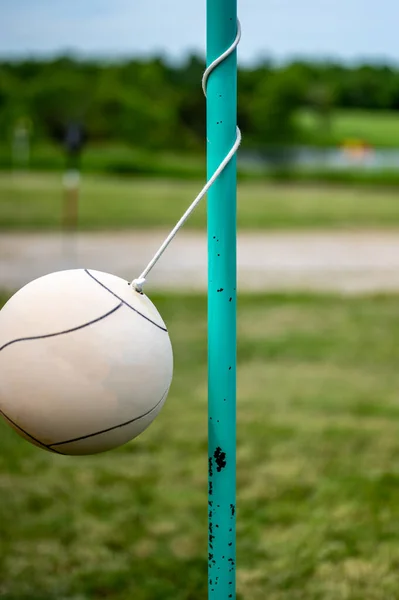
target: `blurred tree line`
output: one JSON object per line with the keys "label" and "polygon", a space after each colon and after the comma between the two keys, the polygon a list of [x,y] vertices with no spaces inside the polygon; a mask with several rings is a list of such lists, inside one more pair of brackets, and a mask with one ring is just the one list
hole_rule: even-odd
{"label": "blurred tree line", "polygon": [[[32,123],[35,139],[61,140],[67,120],[82,121],[89,139],[93,142],[116,141],[151,150],[194,150],[203,148],[205,127],[205,104],[200,85],[204,64],[201,58],[191,55],[184,64],[171,66],[163,58],[135,59],[119,63],[76,60],[66,57],[49,60],[0,61],[0,139],[10,138],[12,125],[21,117],[28,117]],[[332,63],[326,64],[295,62],[281,67],[266,61],[252,68],[241,68],[239,72],[239,120],[247,144],[255,146],[276,143],[292,143],[305,141],[295,116],[300,108],[310,109],[319,117],[320,131],[328,129],[330,116],[335,108],[350,108],[376,110],[399,110],[399,70],[383,65],[344,66]]]}

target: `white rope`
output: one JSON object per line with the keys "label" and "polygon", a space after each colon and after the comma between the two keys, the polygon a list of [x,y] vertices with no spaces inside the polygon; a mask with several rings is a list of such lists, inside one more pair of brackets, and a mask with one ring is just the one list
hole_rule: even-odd
{"label": "white rope", "polygon": [[[159,260],[173,239],[202,199],[236,153],[241,143],[241,132],[237,126],[236,131],[237,133],[235,143],[223,161],[187,210],[170,233],[140,276],[132,281],[131,285],[137,292],[142,293],[143,286],[146,281],[146,277]],[[236,50],[241,38],[241,29],[240,22],[237,20],[237,34],[233,43],[223,54],[210,64],[203,74],[202,83],[202,87],[205,97],[208,79],[212,71],[231,54]]]}
{"label": "white rope", "polygon": [[202,87],[205,97],[207,97],[206,88],[207,83],[209,76],[213,70],[231,54],[235,51],[241,39],[241,25],[239,20],[237,20],[237,32],[236,37],[232,45],[221,55],[210,64],[205,71],[203,75],[202,82]]}

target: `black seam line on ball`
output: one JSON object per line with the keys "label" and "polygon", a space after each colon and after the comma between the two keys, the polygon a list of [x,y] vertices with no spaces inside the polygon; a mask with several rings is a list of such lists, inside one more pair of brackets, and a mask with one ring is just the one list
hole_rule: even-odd
{"label": "black seam line on ball", "polygon": [[47,334],[42,335],[16,339],[8,342],[0,347],[0,351],[13,344],[19,342],[25,341],[29,341],[54,337],[74,332],[94,324],[106,318],[115,312],[124,305],[122,301],[121,303],[105,314],[93,320],[86,323],[70,329],[55,333]]}
{"label": "black seam line on ball", "polygon": [[151,319],[136,309],[123,299],[120,297],[99,280],[86,269],[84,269],[87,274],[102,287],[118,299],[126,306],[135,312],[143,318],[157,327],[163,331],[167,332],[168,330]]}
{"label": "black seam line on ball", "polygon": [[50,451],[57,454],[64,455],[63,453],[53,449],[48,445],[45,444],[30,434],[9,417],[4,411],[0,410],[0,414],[20,431],[23,433],[42,447],[45,448]]}
{"label": "black seam line on ball", "polygon": [[103,434],[128,425],[134,422],[139,420],[153,412],[161,403],[164,399],[167,393],[168,393],[169,387],[168,387],[159,402],[152,408],[147,412],[138,417],[132,419],[128,421],[97,432],[81,436],[76,438],[54,443],[49,446],[51,448],[62,445],[75,442],[80,441]]}

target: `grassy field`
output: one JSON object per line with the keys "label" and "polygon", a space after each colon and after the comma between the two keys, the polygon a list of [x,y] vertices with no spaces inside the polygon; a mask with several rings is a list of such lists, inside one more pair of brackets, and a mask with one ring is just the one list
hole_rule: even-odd
{"label": "grassy field", "polygon": [[[238,587],[240,600],[395,600],[399,598],[399,370],[399,297],[352,298],[293,296],[241,297],[239,302],[238,399]],[[116,451],[94,457],[72,458],[55,456],[29,445],[4,424],[0,424],[0,597],[4,600],[202,600],[206,597],[207,541],[206,322],[204,297],[155,297],[169,327],[175,354],[175,377],[167,404],[153,425],[137,440]]]}
{"label": "grassy field", "polygon": [[[297,184],[275,184],[259,182],[241,182],[238,189],[238,224],[240,228],[260,229],[264,228],[359,227],[390,227],[399,225],[399,204],[397,190],[368,187]],[[86,176],[83,181],[79,215],[81,229],[104,229],[170,226],[176,222],[203,186],[203,181],[186,181]],[[62,194],[60,174],[29,174],[15,178],[9,173],[0,176],[0,229],[14,230],[57,229],[60,225]],[[193,228],[206,227],[205,201],[191,217],[188,226]]]}
{"label": "grassy field", "polygon": [[[397,113],[393,112],[386,112],[359,110],[338,110],[333,112],[331,119],[331,129],[328,135],[330,145],[339,144],[349,139],[362,140],[376,147],[399,147],[399,117]],[[316,115],[309,111],[303,111],[298,114],[298,121],[303,130],[311,136],[316,138],[321,134],[318,130],[319,125]]]}
{"label": "grassy field", "polygon": [[[83,151],[81,165],[83,172],[88,172],[112,174],[140,174],[144,176],[166,176],[170,175],[177,178],[193,178],[201,176],[205,171],[205,155],[199,156],[195,154],[185,153],[176,154],[168,151],[155,153],[139,148],[133,148],[127,145],[112,142],[103,144],[89,144]],[[65,167],[65,154],[62,146],[42,141],[32,143],[30,159],[30,166],[33,171],[63,171]],[[12,166],[11,148],[5,144],[0,143],[0,169],[9,170]]]}

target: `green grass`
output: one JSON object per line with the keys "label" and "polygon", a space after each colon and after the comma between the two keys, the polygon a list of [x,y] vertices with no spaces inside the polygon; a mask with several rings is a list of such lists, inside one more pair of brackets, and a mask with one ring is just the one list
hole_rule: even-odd
{"label": "green grass", "polygon": [[320,126],[316,115],[310,111],[302,111],[298,116],[299,123],[308,136],[315,141],[323,142],[331,145],[343,143],[346,140],[361,140],[376,147],[399,147],[399,115],[395,112],[391,112],[359,110],[337,110],[333,112],[331,120],[331,132],[322,134],[317,130]]}
{"label": "green grass", "polygon": [[[239,183],[238,194],[238,224],[240,228],[254,229],[332,227],[390,227],[399,225],[399,203],[396,189],[297,183],[247,182]],[[203,186],[204,181],[190,181],[86,176],[83,180],[80,207],[80,229],[107,229],[170,226],[177,221]],[[60,225],[62,195],[61,176],[54,174],[31,174],[15,177],[2,173],[0,177],[0,230],[14,230],[57,229]],[[204,228],[206,223],[205,200],[189,220],[188,226],[192,228]]]}
{"label": "green grass", "polygon": [[[85,172],[140,175],[182,178],[201,177],[205,172],[205,156],[190,153],[180,154],[165,151],[156,153],[147,151],[141,148],[135,148],[113,142],[104,144],[91,144],[87,146],[82,154],[81,168]],[[65,167],[65,154],[62,146],[40,141],[32,143],[30,161],[30,168],[35,171],[62,171]],[[12,166],[11,148],[5,144],[0,144],[0,169],[9,170]]]}
{"label": "green grass", "polygon": [[[240,600],[393,600],[399,597],[399,560],[399,338],[398,297],[352,298],[317,296],[241,296],[239,303],[238,388],[238,587]],[[170,296],[154,298],[169,327],[175,354],[175,376],[168,401],[154,424],[135,441],[118,450],[94,457],[73,458],[50,455],[22,440],[4,424],[0,424],[0,597],[4,600],[127,600],[202,600],[206,597],[207,535],[206,298]]]}

